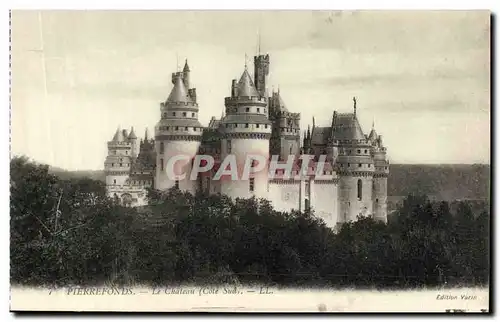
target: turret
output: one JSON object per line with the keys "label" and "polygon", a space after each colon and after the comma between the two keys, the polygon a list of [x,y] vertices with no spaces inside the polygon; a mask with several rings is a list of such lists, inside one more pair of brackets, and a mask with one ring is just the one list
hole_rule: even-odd
{"label": "turret", "polygon": [[[157,151],[156,160],[156,177],[155,184],[158,189],[163,190],[176,186],[180,189],[195,193],[195,181],[190,180],[190,173],[192,166],[191,162],[184,160],[174,162],[175,166],[175,175],[166,171],[170,169],[169,160],[180,156],[194,158],[198,150],[200,144],[202,132],[202,126],[198,120],[198,113],[199,109],[196,96],[196,88],[189,89],[189,81],[190,69],[186,61],[183,72],[172,73],[172,80],[173,86],[166,101],[160,103],[160,119],[155,128],[155,150]],[[183,179],[181,178],[182,174],[187,174]]]}
{"label": "turret", "polygon": [[374,161],[374,166],[375,170],[374,175],[372,201],[373,199],[373,212],[374,218],[386,222],[387,220],[387,178],[389,174],[389,162],[387,159],[387,151],[383,144],[382,137],[381,135],[377,135],[373,124],[369,139],[372,146],[371,151]]}
{"label": "turret", "polygon": [[131,164],[131,157],[132,145],[128,139],[128,136],[124,137],[125,131],[118,127],[112,139],[107,143],[108,153],[104,165],[106,177],[106,185],[119,186],[124,185],[128,177]]}
{"label": "turret", "polygon": [[330,140],[332,145],[338,147],[338,154],[336,160],[336,166],[339,179],[338,193],[339,197],[339,202],[338,221],[340,223],[357,220],[358,216],[371,216],[373,213],[372,192],[373,186],[374,162],[371,153],[371,145],[364,134],[359,123],[356,112],[356,98],[353,98],[353,113],[335,114],[332,121],[332,132],[333,136]]}
{"label": "turret", "polygon": [[190,69],[188,65],[187,59],[186,58],[185,63],[183,70],[183,81],[185,86],[189,91],[190,87]]}
{"label": "turret", "polygon": [[134,131],[134,128],[132,127],[129,135],[128,136],[128,140],[131,144],[131,154],[132,158],[136,158],[138,154],[137,137]]}
{"label": "turret", "polygon": [[[231,86],[231,95],[225,98],[225,115],[222,121],[223,132],[221,160],[229,163],[228,155],[234,156],[238,165],[238,175],[241,176],[246,159],[251,155],[258,155],[265,160],[261,165],[264,169],[251,174],[249,178],[240,178],[235,181],[221,177],[221,193],[234,198],[248,198],[252,196],[263,198],[267,197],[268,177],[267,162],[269,158],[269,141],[271,134],[271,123],[267,116],[267,98],[259,93],[248,71],[246,66],[237,84],[234,80]],[[221,168],[226,169],[226,164],[221,164]]]}
{"label": "turret", "polygon": [[279,155],[281,160],[287,160],[289,155],[296,155],[300,153],[300,113],[290,113],[287,108],[281,96],[279,88],[277,92],[273,92],[269,102],[269,118],[272,123],[272,128],[273,130],[270,145],[271,155]]}
{"label": "turret", "polygon": [[259,55],[254,57],[254,80],[255,86],[261,97],[262,96],[267,97],[267,79],[269,72],[269,66],[270,62],[268,54],[264,55]]}

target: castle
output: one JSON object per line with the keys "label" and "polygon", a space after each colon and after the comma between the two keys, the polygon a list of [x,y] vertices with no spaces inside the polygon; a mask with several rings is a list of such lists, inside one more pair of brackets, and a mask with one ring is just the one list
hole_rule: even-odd
{"label": "castle", "polygon": [[[183,70],[172,74],[173,87],[166,101],[160,104],[161,117],[154,130],[154,138],[146,131],[144,138],[139,141],[133,128],[129,132],[119,128],[108,143],[108,155],[105,161],[106,184],[109,195],[120,199],[124,205],[137,206],[147,204],[145,188],[149,187],[164,190],[174,187],[193,193],[200,191],[211,194],[218,193],[226,195],[234,199],[255,197],[269,199],[277,211],[304,210],[310,208],[332,228],[341,223],[356,220],[358,216],[373,215],[377,220],[387,221],[387,180],[389,165],[381,136],[372,128],[369,135],[365,135],[358,121],[355,97],[352,113],[333,113],[330,126],[318,127],[314,123],[305,130],[301,141],[300,114],[289,112],[279,92],[267,93],[270,60],[268,54],[254,56],[254,73],[252,78],[246,66],[239,80],[232,80],[230,96],[225,98],[225,114],[220,119],[212,118],[206,128],[198,120],[199,107],[197,101],[196,88],[190,88],[190,69],[186,60]],[[292,165],[292,178],[286,177],[279,168],[271,179],[267,170],[253,174],[248,180],[213,180],[216,171],[226,156],[233,155],[238,159],[243,158],[248,154],[259,154],[269,159],[273,156],[278,156],[278,163],[287,164],[289,156],[308,155],[312,158],[306,173],[302,172],[297,162]],[[212,155],[215,161],[214,168],[193,180],[188,177],[180,180],[166,175],[166,162],[176,155],[186,155],[193,159],[197,154]],[[322,157],[327,159],[322,174],[319,178],[316,166]],[[187,162],[183,167],[184,172],[189,174],[194,164]]]}

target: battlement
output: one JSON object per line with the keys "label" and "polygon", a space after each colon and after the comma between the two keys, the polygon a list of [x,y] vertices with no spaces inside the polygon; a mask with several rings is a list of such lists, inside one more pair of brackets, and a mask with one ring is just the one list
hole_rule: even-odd
{"label": "battlement", "polygon": [[194,102],[185,102],[175,101],[171,102],[165,101],[167,102],[162,103],[161,107],[177,107],[181,106],[194,107],[198,107],[198,103]]}
{"label": "battlement", "polygon": [[368,140],[361,140],[353,139],[349,139],[347,140],[337,140],[337,143],[340,145],[357,145],[364,146],[368,147],[371,146]]}
{"label": "battlement", "polygon": [[263,96],[238,96],[234,97],[226,97],[225,100],[225,106],[229,105],[246,104],[263,105],[267,105],[267,98]]}
{"label": "battlement", "polygon": [[115,141],[108,141],[107,143],[108,147],[114,147],[131,148],[132,146],[132,142],[128,141],[121,141],[123,142]]}

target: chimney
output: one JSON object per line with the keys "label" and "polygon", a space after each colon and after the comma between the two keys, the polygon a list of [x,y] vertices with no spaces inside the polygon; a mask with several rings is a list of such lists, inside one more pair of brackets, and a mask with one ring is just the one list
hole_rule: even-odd
{"label": "chimney", "polygon": [[238,96],[237,91],[237,81],[238,80],[234,79],[232,81],[231,91],[231,95],[232,97],[236,97]]}

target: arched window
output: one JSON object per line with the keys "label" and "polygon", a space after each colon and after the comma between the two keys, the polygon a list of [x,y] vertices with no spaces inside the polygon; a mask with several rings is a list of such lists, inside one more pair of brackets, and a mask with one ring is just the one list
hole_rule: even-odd
{"label": "arched window", "polygon": [[362,200],[362,183],[361,179],[358,179],[357,184],[357,190],[358,200]]}
{"label": "arched window", "polygon": [[160,142],[160,153],[163,154],[164,152],[164,143],[162,142]]}

